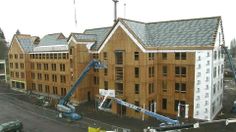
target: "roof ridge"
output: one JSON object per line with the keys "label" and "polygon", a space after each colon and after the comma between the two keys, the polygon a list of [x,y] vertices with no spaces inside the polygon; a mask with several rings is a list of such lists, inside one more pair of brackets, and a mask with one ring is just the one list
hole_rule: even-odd
{"label": "roof ridge", "polygon": [[64,33],[60,32],[58,33],[53,33],[47,34],[44,36],[51,35],[62,34]]}
{"label": "roof ridge", "polygon": [[125,18],[117,18],[120,20],[124,20],[128,21],[135,22],[143,24],[148,24],[146,23],[141,21],[133,20]]}
{"label": "roof ridge", "polygon": [[89,30],[96,30],[101,29],[112,28],[114,26],[108,26],[110,27],[106,26],[108,27],[100,27],[96,28],[86,29],[83,31],[85,32]]}
{"label": "roof ridge", "polygon": [[200,20],[209,19],[218,18],[218,19],[222,17],[220,16],[214,16],[210,17],[201,17],[197,18],[183,19],[169,20],[164,21],[166,20],[162,21],[154,22],[145,23],[148,24],[152,24],[159,23],[172,22],[186,21],[196,20]]}

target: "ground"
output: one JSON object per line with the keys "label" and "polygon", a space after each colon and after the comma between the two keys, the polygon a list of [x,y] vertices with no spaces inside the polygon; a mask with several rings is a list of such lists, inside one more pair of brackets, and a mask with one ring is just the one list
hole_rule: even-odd
{"label": "ground", "polygon": [[[81,132],[86,132],[89,126],[94,127],[98,127],[103,128],[107,130],[111,130],[118,129],[119,131],[126,130],[130,130],[136,132],[140,132],[145,128],[149,126],[153,126],[157,127],[160,122],[154,119],[143,121],[135,119],[124,117],[117,116],[112,114],[96,110],[92,102],[83,104],[78,107],[78,112],[82,115],[83,119],[77,122],[70,122],[64,119],[57,118],[58,113],[54,110],[35,105],[35,98],[31,97],[26,94],[17,92],[9,89],[7,85],[0,85],[0,123],[18,119],[23,122],[25,132],[50,132],[54,131],[59,132],[74,132],[78,131]],[[225,78],[224,96],[222,114],[216,117],[216,119],[236,118],[236,114],[230,113],[232,106],[233,102],[236,98],[236,86],[233,80],[229,78]],[[206,122],[200,125],[200,128],[194,129],[187,129],[181,131],[188,132],[196,132],[200,131],[203,132],[231,132],[236,131],[236,124],[229,124],[227,127],[224,120],[220,120],[216,123]]]}

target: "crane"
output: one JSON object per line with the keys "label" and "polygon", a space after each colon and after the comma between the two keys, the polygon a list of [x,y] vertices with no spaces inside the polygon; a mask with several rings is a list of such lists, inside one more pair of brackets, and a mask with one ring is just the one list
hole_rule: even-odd
{"label": "crane", "polygon": [[114,97],[110,97],[107,95],[106,95],[100,104],[98,108],[101,110],[104,110],[103,107],[105,100],[108,98],[115,101],[117,103],[121,105],[129,108],[143,113],[149,116],[156,118],[158,120],[164,121],[165,122],[169,125],[177,125],[180,123],[178,122],[180,121],[176,120],[170,118],[156,113],[145,109],[141,107],[135,105],[124,101],[120,99]]}
{"label": "crane", "polygon": [[77,89],[82,80],[83,80],[91,68],[100,69],[106,68],[106,65],[97,60],[93,59],[94,60],[91,60],[84,70],[82,72],[79,77],[73,85],[69,91],[65,96],[61,98],[57,106],[57,110],[61,113],[59,113],[59,117],[68,117],[72,120],[77,120],[81,119],[81,116],[75,112],[75,107],[71,104],[69,102],[71,97]]}

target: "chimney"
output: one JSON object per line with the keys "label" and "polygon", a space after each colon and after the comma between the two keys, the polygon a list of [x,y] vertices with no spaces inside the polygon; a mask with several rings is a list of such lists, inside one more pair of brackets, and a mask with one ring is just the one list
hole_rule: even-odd
{"label": "chimney", "polygon": [[116,22],[117,18],[117,3],[120,1],[116,0],[113,0],[114,4],[114,22]]}

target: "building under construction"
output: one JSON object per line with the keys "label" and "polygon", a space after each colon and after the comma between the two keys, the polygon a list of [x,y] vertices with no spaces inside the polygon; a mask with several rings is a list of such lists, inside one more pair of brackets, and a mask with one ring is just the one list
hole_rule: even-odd
{"label": "building under construction", "polygon": [[[78,103],[94,100],[99,93],[99,89],[114,90],[116,97],[139,106],[145,107],[151,111],[168,115],[177,116],[178,112],[180,116],[206,120],[212,120],[222,108],[223,90],[223,79],[224,57],[220,45],[224,45],[224,37],[221,17],[202,18],[178,20],[147,23],[120,18],[110,27],[105,27],[85,30],[83,33],[71,33],[67,39],[62,33],[48,34],[41,39],[38,37],[20,34],[13,37],[8,55],[9,59],[10,79],[11,87],[27,90],[52,98],[57,99],[65,95],[75,81],[91,59],[97,59],[102,61],[107,64],[107,68],[99,71],[95,70],[90,71],[73,96],[71,102]],[[110,112],[137,118],[142,118],[142,113],[128,109],[117,104],[113,102]]]}

